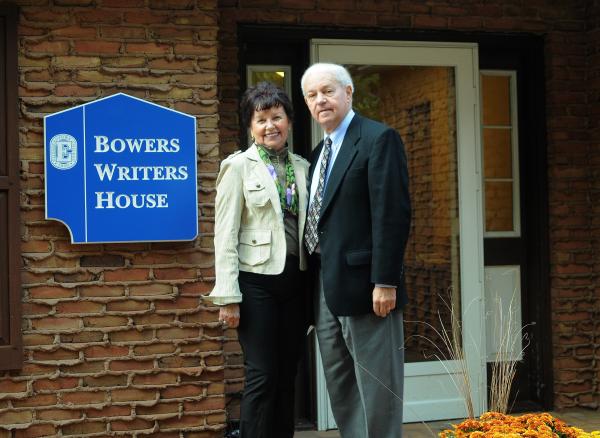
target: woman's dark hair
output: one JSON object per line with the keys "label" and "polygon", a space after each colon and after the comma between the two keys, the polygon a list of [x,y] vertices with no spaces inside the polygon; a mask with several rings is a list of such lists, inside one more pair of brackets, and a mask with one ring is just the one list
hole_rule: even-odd
{"label": "woman's dark hair", "polygon": [[242,121],[245,127],[249,128],[251,123],[252,117],[255,111],[260,111],[276,107],[282,107],[291,123],[293,120],[293,107],[290,99],[284,90],[270,82],[263,81],[247,89],[243,94],[240,105],[240,109]]}

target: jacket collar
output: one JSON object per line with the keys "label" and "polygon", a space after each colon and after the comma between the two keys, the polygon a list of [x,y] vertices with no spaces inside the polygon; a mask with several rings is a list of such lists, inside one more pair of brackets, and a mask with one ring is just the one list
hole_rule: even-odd
{"label": "jacket collar", "polygon": [[354,157],[357,152],[357,144],[361,137],[361,117],[356,113],[348,128],[330,174],[328,180],[324,195],[321,212],[321,217],[323,216],[340,185],[346,171],[352,162]]}

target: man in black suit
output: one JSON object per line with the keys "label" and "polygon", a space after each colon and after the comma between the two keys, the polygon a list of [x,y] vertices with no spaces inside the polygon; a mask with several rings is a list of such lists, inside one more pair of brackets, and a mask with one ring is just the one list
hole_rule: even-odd
{"label": "man in black suit", "polygon": [[402,411],[404,364],[402,307],[408,302],[403,273],[403,258],[410,225],[410,207],[406,156],[400,136],[394,129],[356,114],[352,109],[353,82],[345,67],[334,64],[315,64],[307,69],[302,78],[302,87],[305,101],[313,117],[323,128],[326,136],[311,155],[310,184],[310,201],[304,242],[314,264],[319,269],[320,287],[315,303],[315,322],[333,414],[343,438],[397,438],[402,436]]}

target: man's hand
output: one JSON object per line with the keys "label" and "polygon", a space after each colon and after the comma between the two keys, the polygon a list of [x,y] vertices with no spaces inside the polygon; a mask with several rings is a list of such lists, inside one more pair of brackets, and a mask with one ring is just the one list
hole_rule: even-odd
{"label": "man's hand", "polygon": [[396,306],[396,287],[385,287],[375,286],[373,290],[373,307],[374,313],[378,316],[382,317],[386,317]]}
{"label": "man's hand", "polygon": [[231,304],[220,307],[219,316],[219,320],[226,323],[230,328],[237,328],[239,324],[240,315],[239,308],[239,304]]}

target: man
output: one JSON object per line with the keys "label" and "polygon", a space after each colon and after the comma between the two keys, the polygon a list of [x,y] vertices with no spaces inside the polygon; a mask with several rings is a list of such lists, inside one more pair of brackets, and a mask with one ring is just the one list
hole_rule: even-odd
{"label": "man", "polygon": [[311,155],[310,200],[305,237],[305,245],[320,274],[319,296],[315,300],[315,322],[333,413],[343,438],[397,438],[402,436],[403,369],[404,365],[402,308],[407,302],[403,273],[403,257],[410,226],[410,209],[406,156],[399,134],[390,127],[356,114],[352,109],[353,82],[345,67],[333,64],[315,64],[306,70],[301,81],[305,101],[313,117],[323,128],[326,136]]}

